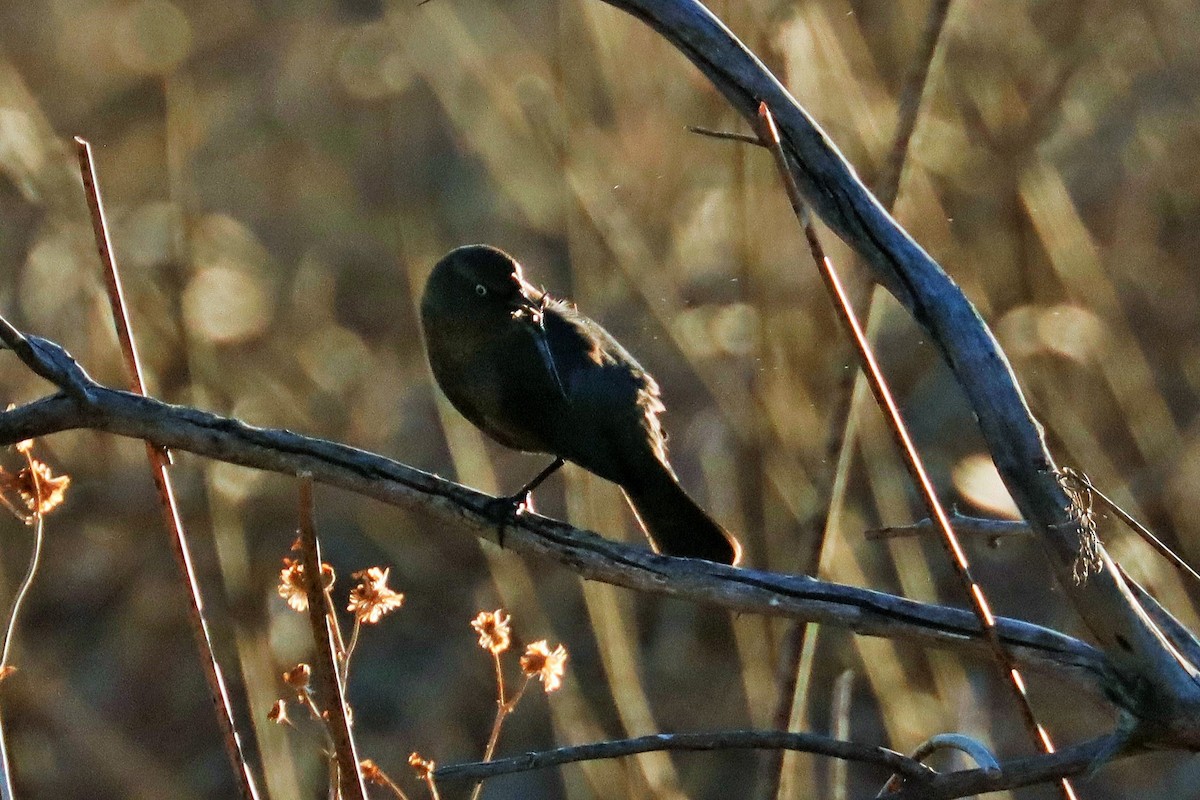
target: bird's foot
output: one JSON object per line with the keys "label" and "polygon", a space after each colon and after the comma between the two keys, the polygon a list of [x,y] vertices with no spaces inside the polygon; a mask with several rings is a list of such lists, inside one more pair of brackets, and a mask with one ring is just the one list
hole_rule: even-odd
{"label": "bird's foot", "polygon": [[516,493],[511,496],[494,498],[488,505],[488,514],[497,518],[500,525],[497,536],[497,542],[503,548],[505,531],[508,525],[516,521],[522,514],[534,512],[532,492],[565,463],[563,457],[556,457],[553,462],[546,467]]}
{"label": "bird's foot", "polygon": [[487,505],[487,515],[498,521],[497,544],[503,549],[506,529],[520,517],[534,511],[532,492],[523,490],[509,496],[493,498]]}
{"label": "bird's foot", "polygon": [[522,491],[512,495],[493,498],[486,504],[486,513],[496,519],[511,520],[526,513],[534,511],[532,493],[528,491]]}

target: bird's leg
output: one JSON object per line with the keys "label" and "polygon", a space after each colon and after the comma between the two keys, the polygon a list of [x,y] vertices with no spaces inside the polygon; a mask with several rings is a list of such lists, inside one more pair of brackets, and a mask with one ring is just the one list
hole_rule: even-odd
{"label": "bird's leg", "polygon": [[530,494],[548,478],[565,464],[564,458],[556,456],[555,460],[542,470],[520,490],[513,496],[521,498],[524,501]]}
{"label": "bird's leg", "polygon": [[562,457],[556,457],[554,461],[543,469],[519,490],[510,496],[497,498],[491,505],[498,509],[503,508],[504,514],[497,537],[498,544],[503,547],[504,533],[509,521],[521,515],[524,511],[532,510],[532,492],[554,473],[564,465],[565,461]]}

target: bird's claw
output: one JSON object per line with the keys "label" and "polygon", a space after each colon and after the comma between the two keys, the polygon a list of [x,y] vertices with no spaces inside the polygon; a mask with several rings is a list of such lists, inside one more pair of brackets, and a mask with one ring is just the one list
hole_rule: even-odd
{"label": "bird's claw", "polygon": [[510,496],[494,498],[487,504],[487,512],[489,516],[498,520],[497,544],[502,548],[504,547],[505,532],[508,526],[526,513],[534,512],[532,491],[522,491]]}

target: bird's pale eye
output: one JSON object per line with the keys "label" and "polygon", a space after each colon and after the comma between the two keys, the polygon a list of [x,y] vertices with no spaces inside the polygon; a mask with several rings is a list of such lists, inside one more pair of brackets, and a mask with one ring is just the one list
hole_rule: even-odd
{"label": "bird's pale eye", "polygon": [[474,288],[475,292],[478,296],[483,297],[487,295],[488,291],[486,287],[482,284],[477,284]]}

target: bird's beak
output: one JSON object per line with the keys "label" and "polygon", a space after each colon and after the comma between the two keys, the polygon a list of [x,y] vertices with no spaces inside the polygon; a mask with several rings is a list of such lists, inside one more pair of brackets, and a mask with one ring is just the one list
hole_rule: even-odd
{"label": "bird's beak", "polygon": [[515,283],[519,291],[519,298],[518,303],[530,305],[538,309],[544,301],[545,297],[545,292],[528,282],[524,277],[523,273],[518,268],[512,276],[512,279]]}
{"label": "bird's beak", "polygon": [[525,316],[542,328],[542,294],[528,284],[521,282],[521,290],[513,302],[514,316]]}

